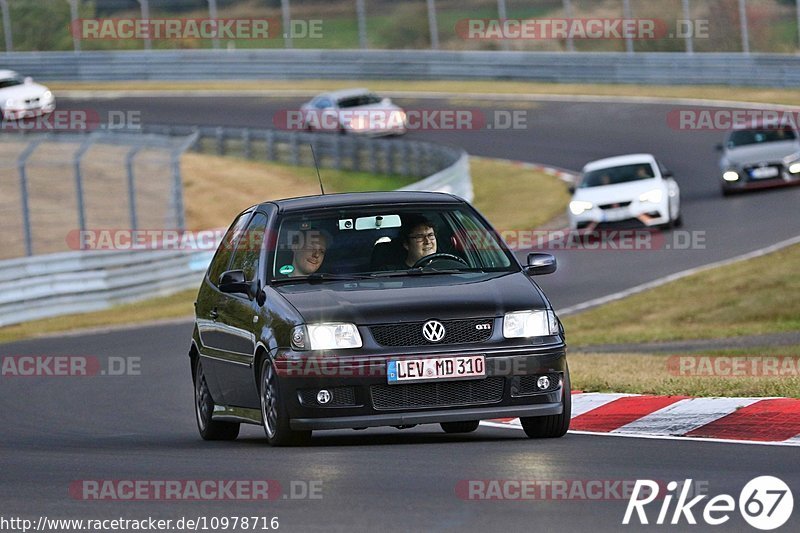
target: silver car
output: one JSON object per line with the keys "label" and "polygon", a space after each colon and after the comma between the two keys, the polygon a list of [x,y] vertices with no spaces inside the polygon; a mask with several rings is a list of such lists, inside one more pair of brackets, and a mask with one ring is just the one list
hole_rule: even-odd
{"label": "silver car", "polygon": [[407,117],[405,111],[391,102],[390,98],[382,98],[364,88],[342,90],[320,94],[302,106],[301,111],[304,128],[310,131],[327,131],[357,134],[369,136],[401,135],[407,132]]}
{"label": "silver car", "polygon": [[733,192],[794,184],[800,183],[800,136],[795,128],[789,125],[773,126],[756,125],[748,127],[736,127],[728,133],[725,144],[717,147],[722,153],[720,164],[723,194],[727,195]]}

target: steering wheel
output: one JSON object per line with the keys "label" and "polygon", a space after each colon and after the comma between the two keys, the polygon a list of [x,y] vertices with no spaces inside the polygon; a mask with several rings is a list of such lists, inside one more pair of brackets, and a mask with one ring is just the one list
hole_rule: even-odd
{"label": "steering wheel", "polygon": [[415,262],[411,268],[416,268],[428,266],[432,263],[439,260],[446,260],[457,261],[465,266],[469,266],[467,262],[462,258],[456,255],[448,253],[441,252],[437,252],[421,258]]}

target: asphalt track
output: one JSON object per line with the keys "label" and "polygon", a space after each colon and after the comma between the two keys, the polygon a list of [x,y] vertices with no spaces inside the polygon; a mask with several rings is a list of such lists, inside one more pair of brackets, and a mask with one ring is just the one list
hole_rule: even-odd
{"label": "asphalt track", "polygon": [[[268,449],[259,427],[245,427],[239,440],[231,443],[205,443],[197,437],[192,408],[192,392],[186,355],[191,325],[181,324],[36,340],[0,346],[0,355],[73,355],[141,358],[141,375],[49,378],[0,377],[3,437],[0,441],[0,517],[171,518],[206,516],[278,516],[281,531],[381,530],[511,531],[606,531],[653,529],[621,525],[626,500],[508,501],[464,501],[455,490],[463,480],[631,480],[647,478],[665,482],[690,478],[706,484],[709,495],[727,493],[737,498],[746,481],[760,475],[777,475],[800,495],[800,477],[795,448],[700,442],[684,442],[575,435],[552,441],[530,441],[514,430],[485,428],[466,436],[448,436],[432,425],[401,431],[389,429],[318,432],[311,447],[295,449]],[[685,230],[705,232],[705,248],[688,250],[588,251],[556,251],[561,267],[558,273],[540,281],[557,307],[573,305],[682,270],[743,253],[799,234],[800,217],[795,216],[800,190],[778,190],[725,199],[718,192],[714,146],[722,134],[674,131],[667,126],[665,113],[676,106],[542,102],[530,111],[528,128],[520,131],[414,131],[410,136],[464,146],[472,154],[546,163],[573,169],[594,158],[635,151],[652,151],[673,169],[682,188]],[[282,498],[271,502],[82,501],[69,495],[70,482],[85,480],[274,479],[287,490],[292,481],[322,481],[322,499],[294,501]],[[297,106],[298,99],[242,98],[157,98],[59,102],[62,108],[139,109],[145,122],[269,127],[274,111]],[[456,108],[458,104],[431,100],[399,103],[410,106]],[[723,530],[752,531],[736,512]],[[677,531],[711,529],[685,523],[654,528]],[[799,513],[796,509],[788,528],[796,528]],[[508,109],[501,103],[486,109]]]}

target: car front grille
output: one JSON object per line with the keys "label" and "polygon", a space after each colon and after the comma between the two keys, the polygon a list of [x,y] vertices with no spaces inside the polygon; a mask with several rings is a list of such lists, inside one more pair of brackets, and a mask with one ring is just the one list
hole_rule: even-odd
{"label": "car front grille", "polygon": [[494,321],[491,317],[482,319],[448,320],[441,321],[446,331],[444,338],[440,342],[434,343],[424,338],[422,331],[424,322],[378,325],[369,328],[375,340],[379,345],[387,347],[403,347],[450,344],[476,343],[488,340],[492,334]]}
{"label": "car front grille", "polygon": [[599,208],[603,210],[613,209],[620,208],[628,207],[633,202],[629,201],[626,201],[628,202],[622,202],[614,203],[599,205]]}
{"label": "car front grille", "polygon": [[502,400],[504,387],[504,377],[490,377],[482,380],[469,380],[433,383],[420,383],[401,385],[392,385],[384,384],[371,386],[371,392],[373,407],[377,410],[390,410],[416,408],[428,408],[473,405],[478,404],[496,403]]}

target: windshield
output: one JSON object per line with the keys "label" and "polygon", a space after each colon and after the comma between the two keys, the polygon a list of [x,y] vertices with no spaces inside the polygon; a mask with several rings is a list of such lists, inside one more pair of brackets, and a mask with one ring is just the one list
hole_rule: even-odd
{"label": "windshield", "polygon": [[0,79],[0,89],[15,86],[21,85],[25,82],[21,77],[17,76],[8,78]]}
{"label": "windshield", "polygon": [[606,185],[610,185],[654,178],[655,174],[652,167],[649,163],[642,163],[640,164],[626,165],[601,169],[588,172],[582,177],[579,188],[588,188]]}
{"label": "windshield", "polygon": [[796,140],[796,135],[792,128],[787,126],[782,128],[774,128],[738,130],[731,132],[727,143],[729,148],[748,145],[775,142]]}
{"label": "windshield", "polygon": [[381,100],[377,95],[370,93],[360,95],[344,98],[338,101],[339,108],[350,108],[377,104],[381,102]]}
{"label": "windshield", "polygon": [[423,206],[414,210],[400,209],[394,206],[343,209],[312,214],[287,216],[281,224],[270,276],[273,280],[307,279],[311,281],[327,279],[357,279],[361,277],[379,277],[447,273],[500,271],[515,270],[514,263],[507,249],[471,209],[463,207],[439,207]]}

